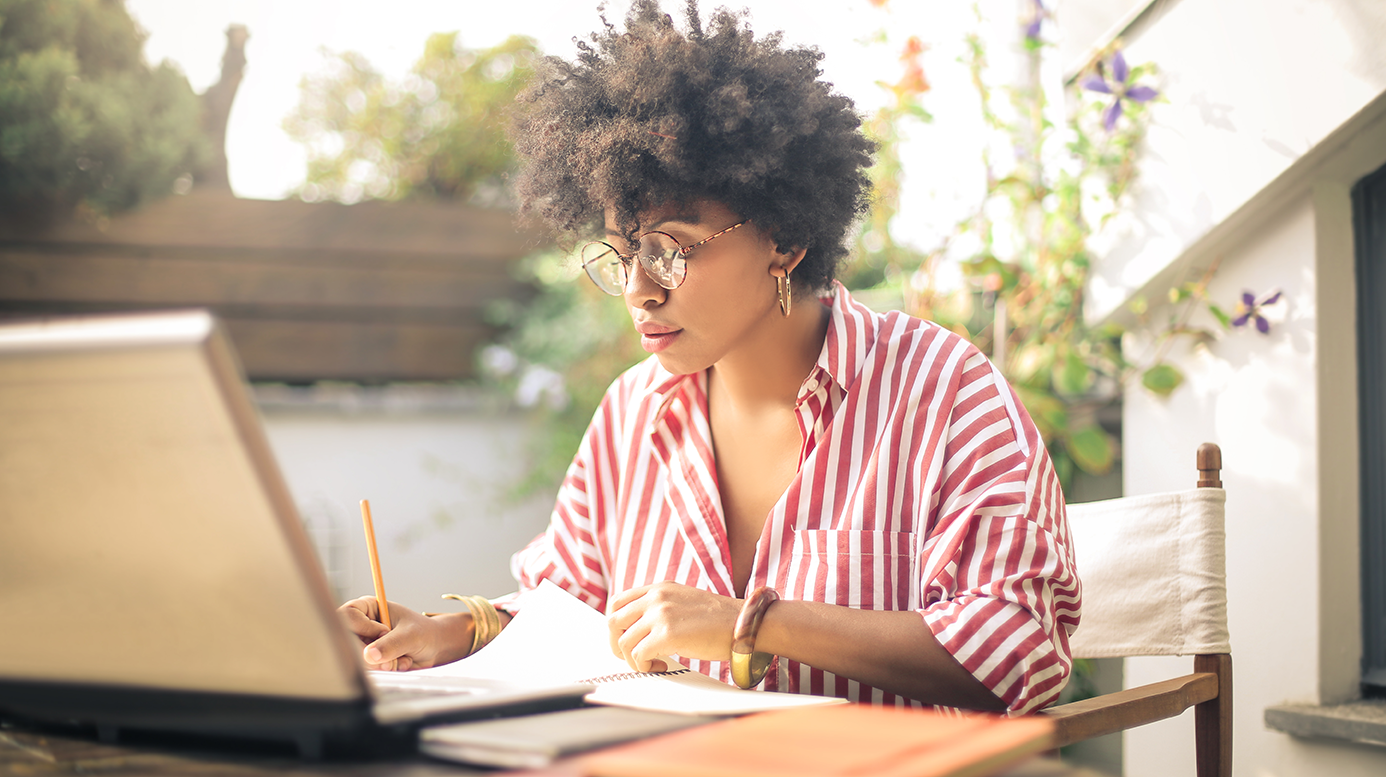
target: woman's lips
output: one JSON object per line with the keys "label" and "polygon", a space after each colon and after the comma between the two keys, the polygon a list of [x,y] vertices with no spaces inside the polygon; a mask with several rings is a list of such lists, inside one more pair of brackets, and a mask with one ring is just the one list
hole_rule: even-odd
{"label": "woman's lips", "polygon": [[641,344],[643,349],[650,353],[657,353],[669,347],[684,330],[673,327],[648,322],[636,324],[636,328],[641,336]]}

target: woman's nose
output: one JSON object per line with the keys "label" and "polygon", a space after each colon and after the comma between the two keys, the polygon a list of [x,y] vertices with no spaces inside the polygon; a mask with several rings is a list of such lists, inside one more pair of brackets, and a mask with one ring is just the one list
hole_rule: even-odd
{"label": "woman's nose", "polygon": [[627,272],[627,277],[624,293],[625,300],[629,306],[634,307],[646,308],[663,303],[667,297],[668,290],[656,283],[638,260],[633,260]]}

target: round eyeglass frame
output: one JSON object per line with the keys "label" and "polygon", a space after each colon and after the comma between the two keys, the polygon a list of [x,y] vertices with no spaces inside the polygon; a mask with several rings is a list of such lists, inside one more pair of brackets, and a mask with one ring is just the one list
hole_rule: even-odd
{"label": "round eyeglass frame", "polygon": [[637,259],[649,277],[664,289],[673,290],[681,286],[687,276],[686,256],[695,249],[748,223],[746,219],[688,246],[684,246],[673,236],[658,230],[644,233],[637,238],[637,250],[625,255],[605,241],[593,241],[583,245],[579,254],[584,271],[596,286],[605,293],[614,296],[622,296],[629,281],[632,259]]}

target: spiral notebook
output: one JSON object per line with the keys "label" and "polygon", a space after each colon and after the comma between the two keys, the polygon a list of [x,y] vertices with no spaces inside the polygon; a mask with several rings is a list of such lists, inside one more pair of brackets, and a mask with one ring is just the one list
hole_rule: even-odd
{"label": "spiral notebook", "polygon": [[541,684],[578,682],[597,686],[584,698],[591,703],[693,715],[736,715],[784,708],[841,704],[844,699],[737,689],[666,658],[667,672],[637,673],[610,651],[605,617],[557,586],[547,581],[524,595],[519,615],[488,645],[473,656],[451,664],[415,672],[433,675],[491,679],[523,678]]}

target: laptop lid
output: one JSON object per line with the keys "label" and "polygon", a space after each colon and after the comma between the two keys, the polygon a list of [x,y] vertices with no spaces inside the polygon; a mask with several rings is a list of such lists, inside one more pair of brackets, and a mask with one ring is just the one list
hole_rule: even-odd
{"label": "laptop lid", "polygon": [[[329,588],[274,459],[229,342],[210,313],[186,312],[84,318],[0,325],[0,610],[10,624],[24,624],[0,645],[0,711],[129,727],[231,732],[271,736],[368,727],[377,722],[358,646],[339,622]],[[395,705],[384,723],[405,722],[412,716]],[[433,701],[424,712],[441,714],[448,706]]]}

